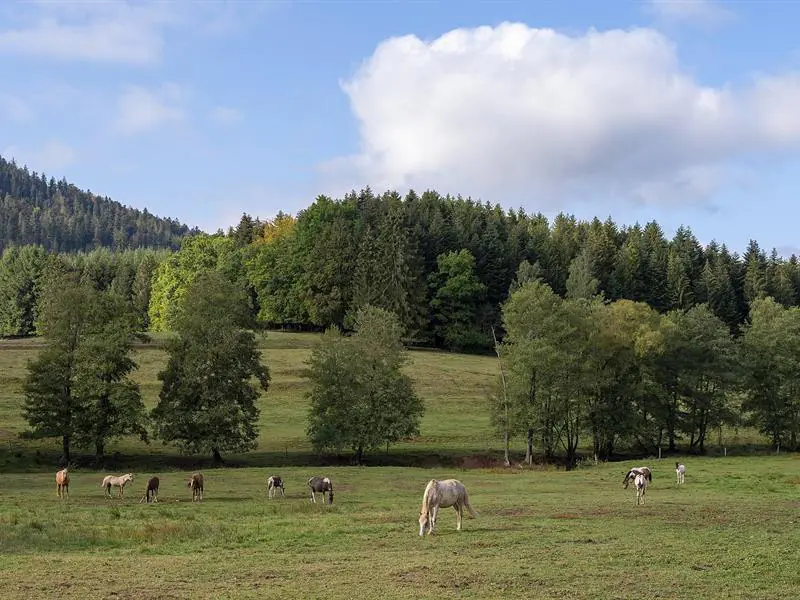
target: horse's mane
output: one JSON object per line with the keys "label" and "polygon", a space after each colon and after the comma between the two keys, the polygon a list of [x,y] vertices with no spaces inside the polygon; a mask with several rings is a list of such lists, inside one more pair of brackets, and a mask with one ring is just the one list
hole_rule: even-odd
{"label": "horse's mane", "polygon": [[420,514],[425,514],[429,511],[430,503],[436,498],[438,491],[438,483],[436,479],[431,479],[426,486],[423,494],[422,505],[420,510]]}

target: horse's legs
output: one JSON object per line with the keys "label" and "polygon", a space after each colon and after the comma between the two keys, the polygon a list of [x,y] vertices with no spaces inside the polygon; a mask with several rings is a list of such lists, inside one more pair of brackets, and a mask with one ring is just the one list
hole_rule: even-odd
{"label": "horse's legs", "polygon": [[285,492],[283,486],[279,489],[281,489],[282,498],[285,498]]}
{"label": "horse's legs", "polygon": [[457,518],[457,531],[460,531],[462,527],[463,509],[460,503],[454,504],[454,508],[456,512]]}
{"label": "horse's legs", "polygon": [[312,503],[316,503],[314,491],[315,490],[311,489],[311,495]]}

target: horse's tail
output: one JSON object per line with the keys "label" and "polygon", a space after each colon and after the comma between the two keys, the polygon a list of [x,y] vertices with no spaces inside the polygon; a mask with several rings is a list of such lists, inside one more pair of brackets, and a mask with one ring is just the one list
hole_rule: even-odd
{"label": "horse's tail", "polygon": [[472,507],[469,500],[469,496],[468,492],[465,486],[464,491],[464,506],[468,511],[473,518],[477,518],[478,514]]}

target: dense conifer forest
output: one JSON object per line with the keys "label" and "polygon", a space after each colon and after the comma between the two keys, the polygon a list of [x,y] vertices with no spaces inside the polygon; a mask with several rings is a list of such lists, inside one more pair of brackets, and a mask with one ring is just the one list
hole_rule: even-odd
{"label": "dense conifer forest", "polygon": [[181,239],[190,229],[176,220],[156,217],[148,212],[127,207],[108,198],[100,197],[80,189],[62,179],[58,181],[10,162],[0,156],[0,251],[11,245],[38,245],[55,252],[85,251],[100,247],[115,249],[142,248],[177,248]]}

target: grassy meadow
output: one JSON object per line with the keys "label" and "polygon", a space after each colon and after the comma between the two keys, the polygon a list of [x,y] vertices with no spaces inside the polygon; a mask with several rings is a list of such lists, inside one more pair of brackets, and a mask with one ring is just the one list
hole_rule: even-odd
{"label": "grassy meadow", "polygon": [[[123,499],[106,499],[100,486],[103,473],[81,464],[72,474],[69,500],[57,499],[54,480],[59,443],[18,439],[25,426],[19,411],[26,362],[39,351],[35,340],[0,340],[0,595],[3,599],[58,598],[64,599],[283,598],[367,599],[478,598],[744,598],[763,599],[794,598],[800,585],[800,455],[743,455],[749,444],[762,443],[754,432],[725,432],[726,443],[736,449],[726,457],[681,457],[687,466],[686,485],[675,485],[674,458],[650,458],[582,467],[572,472],[546,467],[504,469],[493,465],[501,446],[489,423],[485,400],[498,372],[495,358],[415,350],[408,368],[427,407],[420,438],[372,456],[373,466],[322,465],[305,440],[304,362],[316,335],[271,333],[260,341],[273,378],[270,391],[261,399],[261,435],[258,450],[244,457],[226,457],[225,468],[210,468],[208,457],[182,457],[171,447],[125,439],[110,446],[113,473],[131,469],[136,474]],[[442,509],[434,536],[418,538],[417,514],[425,482],[432,478],[458,477],[467,485],[478,519],[465,518],[463,532],[456,532],[454,511]],[[148,406],[155,404],[165,355],[155,342],[137,348],[137,378]],[[622,489],[624,471],[637,464],[648,464],[655,470],[646,505],[637,507],[634,488]],[[335,505],[311,504],[304,482],[316,473],[330,476],[335,484]],[[193,503],[185,482],[192,469],[203,467],[207,491],[203,503]],[[268,501],[264,482],[270,473],[283,475],[287,498]],[[158,505],[139,504],[148,477],[155,473],[162,479]]]}

